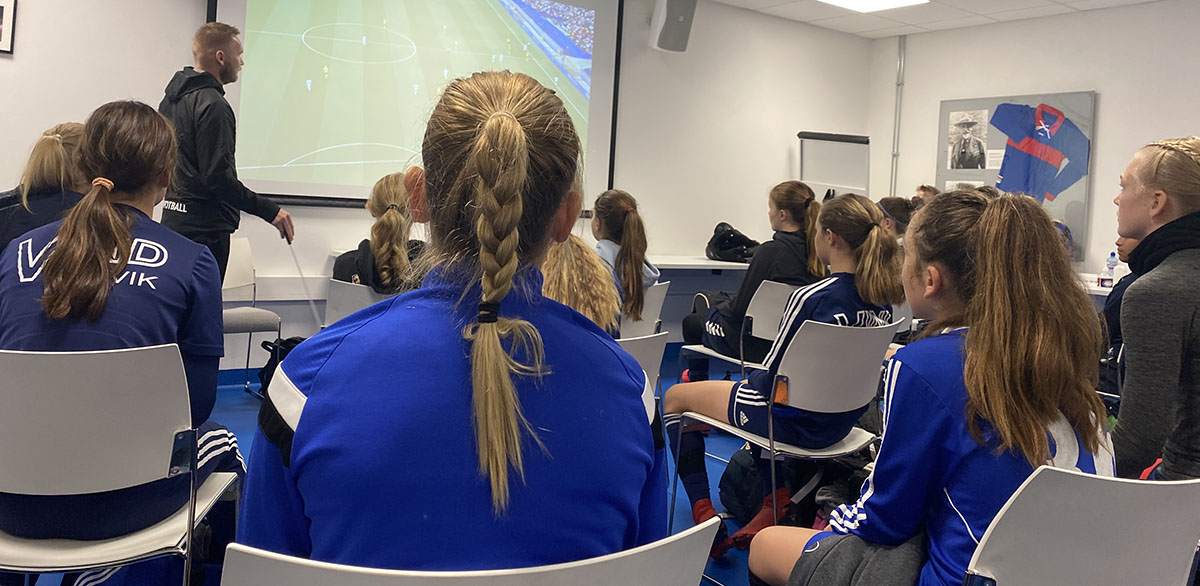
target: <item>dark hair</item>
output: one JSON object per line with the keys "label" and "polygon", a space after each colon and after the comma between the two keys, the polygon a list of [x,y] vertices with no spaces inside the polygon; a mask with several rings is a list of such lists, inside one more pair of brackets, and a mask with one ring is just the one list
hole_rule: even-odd
{"label": "dark hair", "polygon": [[[443,262],[458,265],[454,274],[477,274],[481,285],[480,308],[497,306],[511,289],[518,269],[541,255],[548,243],[548,230],[559,207],[576,182],[581,145],[571,119],[557,95],[525,74],[504,71],[479,73],[450,82],[433,110],[423,139],[422,157],[426,167],[426,194],[434,255]],[[540,333],[530,322],[519,317],[498,317],[494,320],[477,320],[467,325],[462,334],[471,342],[473,420],[479,469],[489,479],[494,513],[505,511],[509,501],[509,466],[523,478],[522,431],[541,444],[522,412],[512,377],[542,373],[543,349]],[[527,356],[528,365],[515,360],[515,355]]]}
{"label": "dark hair", "polygon": [[644,303],[644,288],[643,267],[647,245],[647,240],[643,221],[640,215],[636,201],[628,192],[612,189],[600,194],[594,205],[595,216],[599,220],[604,237],[619,243],[619,250],[615,260],[615,269],[620,285],[622,300],[622,312],[635,320],[640,320]]}
{"label": "dark hair", "polygon": [[878,204],[885,216],[894,222],[896,231],[902,235],[905,232],[913,214],[920,204],[918,204],[919,198],[885,197],[878,202]]}
{"label": "dark hair", "polygon": [[976,442],[985,442],[979,421],[986,420],[994,427],[997,451],[1016,450],[1035,467],[1051,457],[1046,430],[1062,413],[1090,452],[1097,453],[1106,417],[1104,408],[1094,391],[1103,339],[1100,320],[1059,242],[1051,220],[1039,203],[1027,196],[1007,194],[991,199],[974,190],[948,192],[931,199],[914,219],[905,245],[921,268],[937,262],[966,311],[961,316],[946,316],[926,329],[933,332],[947,325],[968,325],[963,378],[968,392],[966,422]]}
{"label": "dark hair", "polygon": [[825,275],[825,266],[817,257],[814,239],[817,232],[817,219],[822,205],[816,201],[814,193],[810,187],[801,181],[789,180],[778,184],[772,188],[769,194],[770,201],[780,210],[787,211],[794,222],[798,223],[803,227],[808,253],[806,268],[811,275],[821,277]]}
{"label": "dark hair", "polygon": [[152,107],[136,101],[117,101],[100,106],[86,120],[80,152],[80,166],[85,176],[95,178],[91,189],[64,219],[57,232],[57,244],[47,259],[43,271],[44,295],[41,301],[45,312],[51,319],[86,318],[94,321],[101,317],[116,277],[123,272],[131,254],[130,214],[114,206],[121,198],[113,196],[134,194],[153,181],[173,170],[176,151],[176,138],[170,123]]}
{"label": "dark hair", "polygon": [[929,197],[937,195],[941,193],[941,191],[932,185],[922,184],[916,188],[916,192],[921,193],[925,193]]}

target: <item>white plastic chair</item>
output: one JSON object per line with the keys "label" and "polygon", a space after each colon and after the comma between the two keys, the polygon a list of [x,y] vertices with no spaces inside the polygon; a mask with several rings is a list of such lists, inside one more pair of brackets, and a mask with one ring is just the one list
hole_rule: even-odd
{"label": "white plastic chair", "polygon": [[1189,585],[1200,534],[1200,480],[1161,482],[1100,477],[1076,471],[1039,466],[1010,498],[984,533],[969,564],[964,581],[965,586],[1101,585]]}
{"label": "white plastic chair", "polygon": [[659,394],[660,374],[669,332],[660,332],[660,333],[639,337],[617,339],[618,344],[627,352],[634,357],[647,375],[654,374],[654,379],[656,398]]}
{"label": "white plastic chair", "polygon": [[145,348],[65,353],[0,351],[0,462],[0,492],[29,495],[71,495],[106,492],[131,487],[183,474],[191,474],[192,494],[187,504],[170,517],[146,529],[115,538],[97,541],[22,539],[0,531],[0,570],[30,574],[68,572],[122,565],[165,555],[185,556],[184,585],[190,582],[192,528],[237,479],[233,473],[214,473],[200,486],[196,486],[196,431],[192,428],[187,382],[177,345],[170,344]]}
{"label": "white plastic chair", "polygon": [[[739,336],[739,353],[743,355],[746,335],[770,341],[776,338],[790,296],[798,287],[767,280],[761,283],[748,305],[743,324],[743,331]],[[765,368],[762,364],[747,362],[743,359],[722,354],[701,344],[693,344],[681,346],[679,357],[679,372],[683,372],[683,362],[687,353],[699,354],[722,361],[738,364],[744,379],[746,368]]]}
{"label": "white plastic chair", "polygon": [[641,320],[635,320],[627,316],[621,316],[621,337],[626,338],[633,338],[646,336],[658,333],[661,325],[661,312],[671,281],[657,283],[648,288],[645,293]]}
{"label": "white plastic chair", "polygon": [[223,309],[224,334],[248,334],[247,342],[246,361],[244,372],[244,391],[262,398],[262,392],[256,393],[250,388],[250,357],[254,332],[275,332],[277,338],[281,338],[281,319],[278,314],[261,308],[254,307],[256,300],[256,275],[249,240],[245,238],[230,238],[230,250],[225,277],[222,286],[222,298],[224,302],[249,301],[251,306]]}
{"label": "white plastic chair", "polygon": [[714,517],[704,523],[656,542],[614,554],[567,563],[516,569],[469,571],[418,571],[374,569],[313,561],[260,550],[236,543],[227,548],[221,586],[326,586],[333,583],[342,586],[611,586],[695,586],[699,584],[720,519]]}
{"label": "white plastic chair", "polygon": [[327,301],[325,311],[325,328],[354,313],[369,306],[386,299],[390,296],[377,293],[369,287],[364,285],[331,279],[328,286]]}
{"label": "white plastic chair", "polygon": [[[875,398],[880,380],[880,365],[897,326],[893,323],[870,327],[851,327],[805,320],[786,348],[773,384],[772,402],[819,413],[842,413],[852,411],[870,403]],[[771,461],[772,486],[775,486],[775,462],[778,455],[811,460],[828,460],[860,451],[877,439],[873,434],[854,426],[845,437],[833,445],[820,449],[808,449],[775,441],[773,411],[768,409],[768,436],[763,437],[695,412],[683,412],[679,434],[688,420],[706,424],[769,450]],[[676,500],[677,482],[673,482],[671,501],[672,519]],[[678,475],[678,454],[676,454],[676,475]]]}

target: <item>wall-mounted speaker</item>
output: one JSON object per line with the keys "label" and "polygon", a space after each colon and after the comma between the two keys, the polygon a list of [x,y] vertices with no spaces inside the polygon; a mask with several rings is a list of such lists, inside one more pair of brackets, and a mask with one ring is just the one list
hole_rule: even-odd
{"label": "wall-mounted speaker", "polygon": [[687,49],[689,37],[696,6],[698,0],[656,0],[655,8],[652,16],[649,43],[652,48],[667,51],[682,52]]}

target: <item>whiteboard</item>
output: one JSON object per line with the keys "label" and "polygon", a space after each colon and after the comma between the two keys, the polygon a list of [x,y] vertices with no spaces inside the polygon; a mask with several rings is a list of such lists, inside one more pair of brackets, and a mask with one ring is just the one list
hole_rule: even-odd
{"label": "whiteboard", "polygon": [[837,194],[852,192],[867,196],[869,184],[869,136],[837,134],[802,131],[797,134],[799,141],[799,162],[800,180],[810,186],[820,199],[827,189],[834,189]]}

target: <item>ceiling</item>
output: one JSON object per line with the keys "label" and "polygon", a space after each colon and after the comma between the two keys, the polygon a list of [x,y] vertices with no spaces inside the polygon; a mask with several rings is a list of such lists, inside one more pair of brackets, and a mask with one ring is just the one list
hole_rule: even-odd
{"label": "ceiling", "polygon": [[868,38],[878,38],[981,25],[1079,12],[1096,9],[1146,3],[1158,0],[932,0],[926,4],[892,9],[865,14],[813,0],[715,0],[722,3]]}

